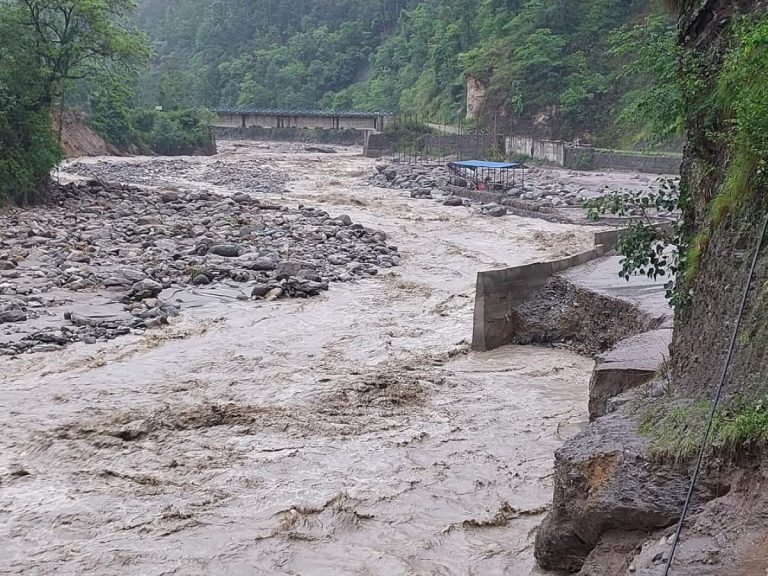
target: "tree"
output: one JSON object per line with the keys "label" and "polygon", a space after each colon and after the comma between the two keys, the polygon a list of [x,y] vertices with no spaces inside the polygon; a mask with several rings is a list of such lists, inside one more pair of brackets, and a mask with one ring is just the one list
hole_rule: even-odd
{"label": "tree", "polygon": [[47,184],[51,170],[60,159],[60,150],[51,129],[49,110],[37,110],[30,108],[24,100],[24,96],[13,92],[12,88],[6,85],[0,79],[0,204],[9,199],[20,204],[25,204],[35,199],[37,195],[43,192]]}
{"label": "tree", "polygon": [[149,55],[146,39],[143,33],[125,27],[126,18],[135,6],[133,0],[4,0],[4,30],[16,35],[15,50],[24,55],[27,67],[37,67],[38,73],[40,106],[50,106],[62,96],[68,82],[86,78],[97,70],[106,71],[119,66],[134,68],[147,60]]}
{"label": "tree", "polygon": [[8,198],[20,202],[27,202],[46,189],[50,179],[50,172],[62,155],[52,131],[51,109],[56,102],[63,103],[62,97],[69,82],[88,77],[97,70],[109,73],[121,67],[133,68],[148,57],[148,50],[143,34],[125,27],[125,19],[133,6],[132,0],[0,0],[0,201]]}

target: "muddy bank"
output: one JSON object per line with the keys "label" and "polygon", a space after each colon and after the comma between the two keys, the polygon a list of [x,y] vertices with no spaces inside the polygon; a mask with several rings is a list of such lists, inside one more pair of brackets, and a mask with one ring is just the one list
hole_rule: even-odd
{"label": "muddy bank", "polygon": [[86,156],[117,155],[122,155],[122,151],[107,142],[88,125],[85,113],[69,110],[64,112],[64,123],[61,127],[58,113],[54,121],[54,131],[61,136],[61,147],[65,158],[76,158]]}

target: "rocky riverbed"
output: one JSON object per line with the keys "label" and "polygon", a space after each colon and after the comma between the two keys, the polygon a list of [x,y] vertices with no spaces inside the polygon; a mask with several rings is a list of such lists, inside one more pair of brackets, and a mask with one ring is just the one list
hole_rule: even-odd
{"label": "rocky riverbed", "polygon": [[[152,190],[95,180],[53,187],[50,205],[28,210],[12,210],[0,214],[0,355],[52,351],[76,340],[90,343],[165,324],[179,313],[179,304],[164,295],[169,289],[225,283],[242,285],[242,298],[275,300],[282,297],[311,297],[327,290],[330,282],[347,281],[377,274],[379,269],[396,267],[401,260],[396,246],[386,245],[386,234],[353,223],[349,216],[301,205],[292,207],[259,200],[255,193],[237,192],[227,198],[204,191],[188,192],[171,189]],[[97,305],[88,314],[67,309],[67,305],[84,302],[83,294],[92,294],[107,305],[107,312]],[[159,182],[166,182],[163,170],[172,169],[173,161],[162,161],[162,170],[145,169],[142,174],[158,174]],[[80,163],[70,168],[81,171]]]}
{"label": "rocky riverbed", "polygon": [[[488,218],[475,208],[412,199],[408,191],[371,186],[367,179],[376,166],[353,149],[327,155],[285,145],[221,141],[216,158],[180,158],[176,175],[163,158],[101,158],[79,163],[105,166],[97,184],[87,182],[95,174],[65,165],[60,178],[85,182],[64,186],[56,204],[33,209],[2,213],[3,294],[10,316],[27,315],[26,321],[2,323],[3,345],[13,353],[0,359],[0,413],[5,429],[0,439],[0,572],[10,574],[90,573],[187,573],[352,575],[357,574],[536,574],[532,537],[552,498],[552,453],[587,420],[587,390],[593,361],[565,350],[515,346],[483,354],[469,352],[476,271],[544,260],[584,250],[593,243],[593,229],[516,217]],[[16,354],[15,344],[32,330],[80,334],[73,343],[35,341],[50,353]],[[214,169],[236,174],[238,166],[259,171],[273,185],[261,187],[244,178],[223,186]],[[131,332],[115,339],[100,329]],[[266,300],[274,289],[284,292],[283,298]],[[77,326],[83,317],[98,325]]]}

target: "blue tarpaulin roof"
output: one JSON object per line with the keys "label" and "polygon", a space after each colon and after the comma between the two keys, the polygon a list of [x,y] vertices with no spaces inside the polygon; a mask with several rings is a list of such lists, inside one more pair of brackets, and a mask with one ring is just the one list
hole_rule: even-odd
{"label": "blue tarpaulin roof", "polygon": [[474,170],[479,168],[502,169],[523,168],[522,164],[518,162],[497,162],[473,160],[467,161],[450,162],[450,166],[460,167]]}

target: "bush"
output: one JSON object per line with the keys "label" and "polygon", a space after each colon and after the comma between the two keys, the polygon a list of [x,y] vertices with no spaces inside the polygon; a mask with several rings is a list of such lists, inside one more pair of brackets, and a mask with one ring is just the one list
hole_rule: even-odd
{"label": "bush", "polygon": [[[115,135],[108,131],[99,130],[106,139],[122,148],[134,148],[141,152],[163,155],[190,155],[215,153],[215,140],[210,125],[210,114],[204,111],[194,110],[185,110],[168,112],[152,110],[138,110],[131,114],[127,125],[123,125],[119,134]],[[97,118],[95,123],[93,118],[91,122],[98,130],[102,125]]]}

